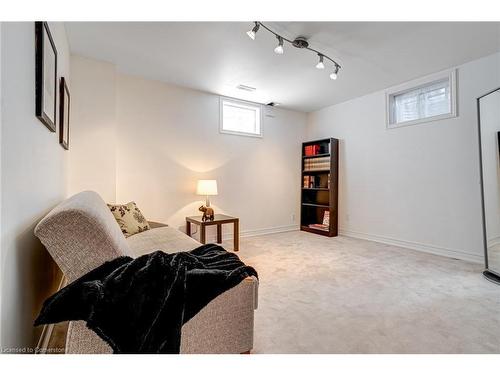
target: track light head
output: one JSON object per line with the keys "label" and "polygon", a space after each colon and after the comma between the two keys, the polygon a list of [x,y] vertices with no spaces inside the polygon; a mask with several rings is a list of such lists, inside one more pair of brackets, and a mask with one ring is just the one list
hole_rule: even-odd
{"label": "track light head", "polygon": [[258,22],[255,22],[255,24],[253,28],[247,32],[247,35],[253,40],[255,40],[256,34],[258,31],[260,26]]}
{"label": "track light head", "polygon": [[310,47],[307,38],[300,36],[292,40],[287,38],[283,37],[274,31],[262,22],[258,21],[254,21],[254,27],[246,33],[251,40],[255,40],[256,34],[259,30],[260,27],[274,35],[278,40],[278,45],[274,48],[274,52],[280,55],[284,53],[284,41],[286,41],[290,44],[296,48],[301,49],[308,50],[317,54],[319,60],[315,67],[321,70],[325,69],[324,59],[328,60],[329,64],[330,62],[334,64],[333,72],[329,75],[330,79],[335,80],[338,78],[338,73],[341,68],[339,64],[327,55]]}
{"label": "track light head", "polygon": [[330,74],[330,78],[333,80],[336,80],[338,76],[339,67],[340,66],[336,65],[333,73]]}
{"label": "track light head", "polygon": [[319,59],[319,61],[317,65],[316,66],[317,69],[324,69],[325,67],[323,61],[323,55],[319,54],[318,53]]}
{"label": "track light head", "polygon": [[283,44],[283,38],[281,36],[277,36],[278,41],[278,45],[274,50],[275,53],[278,54],[282,54],[284,53]]}

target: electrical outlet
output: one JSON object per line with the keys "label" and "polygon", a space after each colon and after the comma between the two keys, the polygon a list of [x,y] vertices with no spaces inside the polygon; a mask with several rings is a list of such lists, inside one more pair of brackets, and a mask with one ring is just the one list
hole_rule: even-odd
{"label": "electrical outlet", "polygon": [[349,214],[346,214],[345,216],[346,222],[349,222],[350,218]]}
{"label": "electrical outlet", "polygon": [[294,213],[292,213],[291,216],[291,221],[294,222],[295,222],[295,220],[296,218]]}

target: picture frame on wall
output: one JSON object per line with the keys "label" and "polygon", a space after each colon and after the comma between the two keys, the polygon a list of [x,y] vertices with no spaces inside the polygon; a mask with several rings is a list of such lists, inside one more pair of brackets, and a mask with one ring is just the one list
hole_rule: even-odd
{"label": "picture frame on wall", "polygon": [[67,150],[69,149],[69,133],[70,111],[70,94],[65,77],[61,77],[60,83],[60,87],[59,91],[60,95],[59,106],[60,110],[59,115],[59,122],[60,126],[59,133],[59,141],[62,147]]}
{"label": "picture frame on wall", "polygon": [[497,133],[497,145],[499,157],[499,161],[500,159],[500,131],[498,132]]}
{"label": "picture frame on wall", "polygon": [[57,102],[57,51],[47,22],[36,21],[35,24],[35,66],[36,71],[35,86],[35,98],[36,104],[35,106],[36,116],[50,131],[55,132],[56,128]]}

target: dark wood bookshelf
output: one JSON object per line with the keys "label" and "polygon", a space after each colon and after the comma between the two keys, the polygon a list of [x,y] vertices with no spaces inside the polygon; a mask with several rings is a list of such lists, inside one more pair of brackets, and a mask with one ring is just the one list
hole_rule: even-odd
{"label": "dark wood bookshelf", "polygon": [[325,153],[323,154],[311,155],[305,156],[304,154],[303,158],[316,158],[321,157],[330,156],[330,153]]}
{"label": "dark wood bookshelf", "polygon": [[[301,187],[301,209],[300,226],[301,230],[321,235],[332,237],[338,235],[338,157],[339,143],[338,139],[331,138],[306,142],[302,144]],[[314,227],[310,227],[311,224],[322,224],[325,216],[325,212],[328,212],[329,218],[329,225],[323,228]]]}

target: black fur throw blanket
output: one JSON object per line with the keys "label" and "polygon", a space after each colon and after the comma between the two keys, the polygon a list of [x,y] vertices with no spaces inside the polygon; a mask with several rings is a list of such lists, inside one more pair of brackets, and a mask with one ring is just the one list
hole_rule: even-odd
{"label": "black fur throw blanket", "polygon": [[228,252],[218,245],[207,244],[188,252],[169,254],[159,251],[134,259],[124,256],[105,263],[70,284],[46,300],[34,325],[47,324],[70,320],[85,320],[88,326],[110,345],[115,353],[179,353],[180,347],[182,325],[187,322],[214,298],[235,286],[248,276],[257,276],[256,271],[242,262],[236,254]]}

